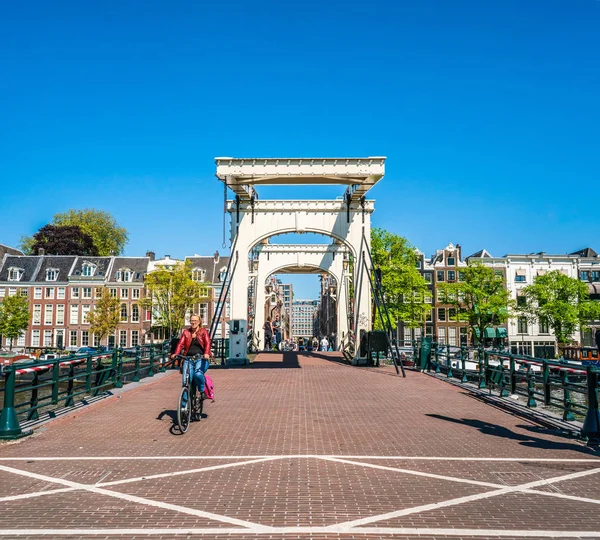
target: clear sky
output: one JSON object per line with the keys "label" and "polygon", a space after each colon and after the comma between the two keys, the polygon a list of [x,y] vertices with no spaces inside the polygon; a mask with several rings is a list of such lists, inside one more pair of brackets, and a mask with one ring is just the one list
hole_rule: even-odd
{"label": "clear sky", "polygon": [[[376,201],[372,224],[404,236],[428,255],[451,242],[462,244],[465,256],[485,247],[494,255],[535,252],[567,253],[589,246],[600,251],[598,205],[600,173],[600,2],[596,0],[455,0],[321,1],[286,2],[105,0],[101,2],[6,0],[0,8],[0,243],[16,246],[21,236],[33,234],[59,211],[89,207],[109,211],[130,234],[126,255],[144,255],[147,250],[176,257],[227,251],[222,248],[223,185],[215,178],[214,156],[257,157],[338,157],[387,156],[386,176],[369,194]],[[310,292],[298,284],[299,296],[316,296],[316,280]],[[268,198],[277,198],[277,191],[268,190]]]}

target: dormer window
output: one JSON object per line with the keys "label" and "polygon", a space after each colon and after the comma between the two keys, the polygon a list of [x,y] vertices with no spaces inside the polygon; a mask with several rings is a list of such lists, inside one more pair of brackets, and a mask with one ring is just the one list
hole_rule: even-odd
{"label": "dormer window", "polygon": [[24,269],[15,267],[12,267],[8,269],[8,281],[20,281],[22,278],[24,274]]}
{"label": "dormer window", "polygon": [[198,268],[194,268],[192,271],[192,280],[198,282],[203,282],[205,281],[206,271],[203,269]]}
{"label": "dormer window", "polygon": [[97,267],[95,264],[88,262],[84,262],[82,266],[82,268],[81,275],[87,277],[91,277],[95,274]]}
{"label": "dormer window", "polygon": [[227,267],[222,267],[219,274],[219,280],[221,283],[225,282],[227,275]]}
{"label": "dormer window", "polygon": [[59,270],[54,268],[48,268],[46,271],[46,281],[57,281],[59,273]]}
{"label": "dormer window", "polygon": [[117,272],[116,276],[116,280],[119,282],[131,282],[133,279],[133,271],[127,268],[122,268]]}

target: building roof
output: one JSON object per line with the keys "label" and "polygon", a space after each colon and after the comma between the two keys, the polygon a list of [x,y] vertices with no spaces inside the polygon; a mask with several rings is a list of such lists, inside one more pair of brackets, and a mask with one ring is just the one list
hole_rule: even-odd
{"label": "building roof", "polygon": [[113,282],[117,282],[117,274],[120,270],[125,269],[131,270],[133,274],[133,282],[141,283],[144,279],[144,275],[148,272],[148,268],[150,260],[150,257],[115,257],[108,276],[108,281]]}
{"label": "building roof", "polygon": [[593,250],[592,248],[588,247],[585,248],[580,250],[569,254],[571,255],[578,256],[584,258],[598,257],[598,253]]}
{"label": "building roof", "polygon": [[185,261],[190,261],[193,270],[194,269],[204,270],[205,274],[205,281],[211,283],[216,283],[220,281],[219,278],[220,273],[225,271],[229,263],[230,256],[218,256],[218,252],[215,257],[214,255],[208,256],[201,256],[197,255],[186,257]]}
{"label": "building roof", "polygon": [[[76,260],[71,271],[70,278],[74,280],[91,281],[104,281],[108,274],[113,257],[77,256]],[[96,266],[96,270],[93,276],[82,276],[82,270],[84,263],[90,263]]]}
{"label": "building roof", "polygon": [[65,256],[47,255],[45,256],[40,256],[41,261],[36,276],[34,277],[34,281],[39,282],[46,282],[46,270],[50,269],[54,269],[58,270],[58,276],[56,281],[61,282],[67,282],[70,273],[77,256]]}
{"label": "building roof", "polygon": [[3,244],[0,244],[0,260],[5,254],[16,255],[25,255],[22,251],[15,248],[10,247]]}
{"label": "building roof", "polygon": [[493,257],[485,248],[467,257],[467,259],[476,258],[493,258]]}
{"label": "building roof", "polygon": [[0,271],[0,281],[8,281],[8,270],[11,268],[19,268],[24,270],[24,272],[20,282],[29,282],[34,280],[37,274],[38,269],[41,264],[43,257],[39,256],[11,255],[6,254],[4,258],[2,267]]}

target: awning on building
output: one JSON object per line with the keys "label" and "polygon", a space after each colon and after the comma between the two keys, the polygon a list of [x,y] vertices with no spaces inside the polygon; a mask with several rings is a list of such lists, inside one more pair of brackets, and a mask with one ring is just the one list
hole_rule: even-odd
{"label": "awning on building", "polygon": [[495,338],[496,336],[496,329],[494,328],[489,328],[489,327],[485,329],[485,338]]}
{"label": "awning on building", "polygon": [[497,328],[497,337],[500,338],[506,338],[507,336],[507,329],[505,328]]}
{"label": "awning on building", "polygon": [[526,270],[524,269],[517,269],[515,273],[516,276],[526,276]]}

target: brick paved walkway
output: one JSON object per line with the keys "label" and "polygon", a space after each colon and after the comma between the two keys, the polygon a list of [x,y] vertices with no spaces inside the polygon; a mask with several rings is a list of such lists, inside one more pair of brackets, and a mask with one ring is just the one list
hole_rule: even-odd
{"label": "brick paved walkway", "polygon": [[32,437],[0,445],[0,538],[111,538],[296,539],[407,538],[422,539],[491,538],[600,538],[600,459],[583,445],[476,400],[461,389],[423,374],[409,372],[405,380],[388,368],[369,369],[346,366],[333,352],[304,355],[261,354],[251,368],[212,369],[218,400],[205,406],[206,417],[182,436],[171,426],[181,378],[175,371],[39,428]]}

